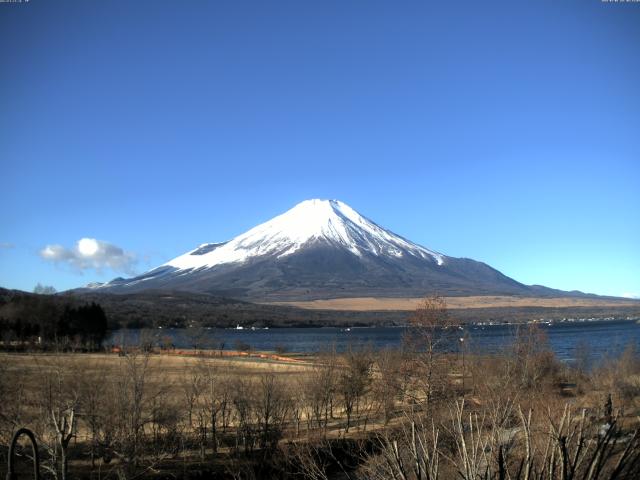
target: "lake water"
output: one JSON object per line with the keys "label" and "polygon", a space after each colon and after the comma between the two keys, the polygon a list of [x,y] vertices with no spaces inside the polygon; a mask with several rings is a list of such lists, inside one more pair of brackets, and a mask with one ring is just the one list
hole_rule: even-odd
{"label": "lake water", "polygon": [[[198,343],[206,348],[219,348],[222,342],[226,350],[236,350],[242,343],[260,351],[275,351],[280,345],[290,352],[310,353],[333,348],[340,352],[350,347],[370,346],[375,349],[399,346],[407,329],[400,327],[378,327],[362,328],[356,327],[349,330],[337,328],[297,328],[247,329],[207,329],[198,331]],[[630,342],[640,346],[640,324],[630,320],[611,320],[604,321],[567,322],[541,325],[553,350],[560,359],[569,361],[575,357],[576,349],[585,346],[592,359],[619,355]],[[513,340],[516,325],[486,325],[482,326],[468,326],[463,330],[457,330],[452,336],[452,340],[445,348],[450,351],[457,351],[463,343],[459,340],[464,337],[469,350],[485,353],[500,353],[509,347]],[[171,342],[177,348],[192,348],[194,332],[187,329],[159,329],[154,331],[124,330],[114,332],[106,344],[138,344],[141,338],[152,338],[154,343]]]}

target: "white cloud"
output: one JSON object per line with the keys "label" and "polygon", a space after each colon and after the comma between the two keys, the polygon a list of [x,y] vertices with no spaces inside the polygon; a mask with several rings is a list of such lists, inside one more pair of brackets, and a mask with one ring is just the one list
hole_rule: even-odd
{"label": "white cloud", "polygon": [[60,245],[47,245],[40,252],[40,256],[45,260],[60,264],[66,264],[81,272],[85,270],[93,269],[99,271],[105,268],[129,274],[134,274],[133,267],[136,261],[135,255],[129,252],[126,252],[121,248],[113,244],[92,238],[83,238],[78,241],[74,247],[66,248]]}
{"label": "white cloud", "polygon": [[15,247],[15,245],[9,242],[0,242],[0,249],[11,249]]}
{"label": "white cloud", "polygon": [[623,293],[621,296],[625,298],[634,299],[640,299],[640,294],[638,293]]}

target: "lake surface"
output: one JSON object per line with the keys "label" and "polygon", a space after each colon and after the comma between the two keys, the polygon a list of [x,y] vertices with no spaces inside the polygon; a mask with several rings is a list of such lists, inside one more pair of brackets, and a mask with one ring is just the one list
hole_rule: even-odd
{"label": "lake surface", "polygon": [[[348,330],[339,328],[297,328],[247,329],[200,329],[196,331],[187,329],[127,330],[115,331],[106,343],[136,345],[142,338],[157,344],[170,342],[177,348],[192,348],[194,340],[205,348],[220,348],[221,343],[226,350],[235,350],[242,344],[250,346],[252,350],[273,351],[281,346],[290,352],[311,353],[333,348],[340,352],[351,347],[369,346],[375,349],[398,347],[408,329],[401,327],[374,327],[366,328],[356,327]],[[570,361],[575,358],[577,349],[585,348],[592,359],[619,355],[630,342],[640,346],[640,324],[630,320],[611,320],[604,321],[567,322],[541,325],[553,350],[560,359]],[[443,348],[450,351],[459,351],[463,343],[459,340],[464,337],[468,350],[485,353],[500,353],[508,349],[514,338],[516,325],[486,325],[482,326],[468,326],[463,330],[456,330],[451,336],[451,341]]]}

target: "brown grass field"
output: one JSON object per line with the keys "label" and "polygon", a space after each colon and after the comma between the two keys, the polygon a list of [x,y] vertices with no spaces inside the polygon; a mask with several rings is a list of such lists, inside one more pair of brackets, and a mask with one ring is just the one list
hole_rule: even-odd
{"label": "brown grass field", "polygon": [[[604,299],[594,298],[544,298],[505,296],[469,296],[467,297],[444,297],[448,308],[453,309],[486,308],[544,307],[560,308],[565,307],[602,307],[639,306],[638,300],[608,298]],[[414,311],[423,298],[390,298],[356,297],[354,298],[344,298],[289,302],[273,302],[272,304],[298,307],[308,309],[347,311]]]}
{"label": "brown grass field", "polygon": [[[255,379],[266,372],[283,377],[291,377],[302,374],[308,371],[313,363],[292,359],[277,360],[270,358],[261,358],[257,355],[248,357],[240,352],[235,352],[237,356],[228,356],[220,357],[215,351],[210,355],[205,352],[198,354],[186,350],[176,354],[170,353],[156,354],[149,356],[148,372],[153,383],[167,387],[173,387],[177,390],[188,372],[201,366],[212,367],[226,375]],[[116,354],[95,353],[87,354],[50,354],[42,353],[32,354],[0,353],[0,361],[4,367],[4,372],[7,376],[18,375],[23,379],[35,381],[45,372],[61,365],[88,376],[102,372],[118,372],[125,360]]]}

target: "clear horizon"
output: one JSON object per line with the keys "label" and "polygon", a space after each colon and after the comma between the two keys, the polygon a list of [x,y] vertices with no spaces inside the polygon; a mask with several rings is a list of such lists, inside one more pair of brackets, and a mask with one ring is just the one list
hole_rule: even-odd
{"label": "clear horizon", "polygon": [[615,296],[640,296],[640,55],[640,4],[572,1],[528,4],[500,1],[443,4],[371,2],[175,2],[30,2],[0,4],[0,39],[5,73],[0,78],[0,156],[3,180],[0,197],[5,212],[0,231],[0,286],[31,291],[37,283],[64,290],[146,271],[203,244],[228,240],[310,198],[339,199],[378,224],[411,241],[444,254],[482,261],[522,283]]}

